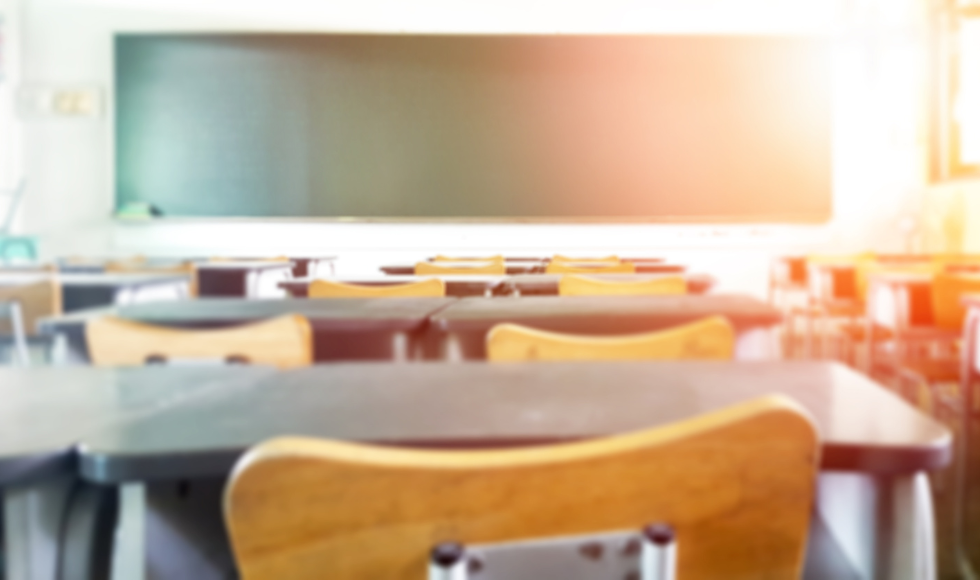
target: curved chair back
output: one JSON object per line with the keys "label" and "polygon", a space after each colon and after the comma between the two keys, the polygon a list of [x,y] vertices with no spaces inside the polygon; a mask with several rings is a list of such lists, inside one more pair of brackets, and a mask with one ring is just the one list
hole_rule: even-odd
{"label": "curved chair back", "polygon": [[453,541],[468,545],[506,542],[635,529],[660,520],[676,529],[678,577],[690,580],[729,578],[800,578],[814,493],[819,438],[806,413],[786,397],[770,396],[669,425],[623,435],[551,446],[498,450],[424,450],[298,438],[273,439],[250,449],[238,462],[225,491],[224,514],[242,579],[417,580],[424,577],[431,549],[438,543]]}
{"label": "curved chair back", "polygon": [[612,295],[681,295],[687,293],[687,280],[682,276],[666,276],[641,280],[605,280],[570,274],[562,276],[559,281],[558,292],[560,296],[589,296]]}
{"label": "curved chair back", "polygon": [[175,261],[174,263],[161,265],[149,262],[144,258],[140,257],[135,258],[114,260],[110,261],[105,264],[105,272],[110,273],[162,274],[177,273],[182,273],[193,274],[194,270],[194,263],[187,261]]}
{"label": "curved chair back", "polygon": [[961,299],[964,294],[971,293],[980,293],[980,275],[965,275],[945,273],[938,273],[933,279],[931,296],[934,322],[937,327],[955,330],[961,330],[966,319],[966,307],[961,304]]}
{"label": "curved chair back", "polygon": [[228,328],[210,329],[183,329],[164,327],[140,323],[109,316],[93,319],[86,324],[85,333],[92,363],[97,366],[140,366],[157,356],[167,359],[226,359],[230,357],[240,357],[252,364],[265,364],[285,368],[305,366],[313,363],[313,346],[311,325],[303,316],[287,315],[260,322]]}
{"label": "curved chair back", "polygon": [[207,259],[211,262],[287,262],[291,261],[291,258],[287,256],[259,257],[231,257],[213,256]]}
{"label": "curved chair back", "polygon": [[596,262],[594,263],[576,263],[556,262],[552,261],[546,265],[545,272],[548,274],[631,274],[635,273],[635,264],[627,262],[605,263]]}
{"label": "curved chair back", "polygon": [[472,266],[455,265],[451,266],[444,266],[436,263],[424,262],[418,262],[415,267],[415,275],[506,275],[506,265],[502,262],[473,262]]}
{"label": "curved chair back", "polygon": [[648,360],[730,360],[734,355],[735,335],[732,326],[724,317],[714,316],[691,323],[656,332],[617,336],[576,335],[548,332],[514,324],[501,324],[494,326],[488,334],[486,344],[488,360],[496,362],[549,361]]}
{"label": "curved chair back", "polygon": [[308,297],[313,298],[373,298],[396,297],[444,297],[446,293],[445,282],[437,278],[431,278],[415,282],[401,284],[374,286],[341,283],[328,280],[318,279],[311,282],[308,291]]}
{"label": "curved chair back", "polygon": [[505,259],[503,255],[496,255],[483,258],[479,257],[449,257],[441,254],[433,257],[431,261],[434,262],[483,262],[504,263]]}
{"label": "curved chair back", "polygon": [[[56,276],[50,275],[44,279],[34,282],[21,285],[0,287],[0,301],[18,302],[23,322],[23,330],[27,336],[37,335],[37,321],[42,318],[62,314],[62,288]],[[13,329],[9,321],[3,319],[0,323],[0,334],[12,335]]]}
{"label": "curved chair back", "polygon": [[590,263],[597,264],[616,264],[622,262],[618,256],[612,255],[604,257],[592,258],[575,258],[557,254],[552,257],[551,262],[586,264]]}
{"label": "curved chair back", "polygon": [[135,274],[185,274],[189,276],[188,287],[188,295],[197,297],[197,271],[194,263],[188,261],[167,265],[160,265],[149,263],[143,258],[139,256],[135,258],[107,262],[104,269],[106,273]]}

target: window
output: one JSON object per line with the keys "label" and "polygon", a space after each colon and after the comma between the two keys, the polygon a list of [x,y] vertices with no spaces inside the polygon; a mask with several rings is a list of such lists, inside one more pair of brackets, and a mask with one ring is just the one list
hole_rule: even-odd
{"label": "window", "polygon": [[942,124],[940,140],[942,162],[941,177],[953,177],[980,176],[980,0],[955,0],[941,17],[940,56],[944,70],[941,78],[940,119]]}

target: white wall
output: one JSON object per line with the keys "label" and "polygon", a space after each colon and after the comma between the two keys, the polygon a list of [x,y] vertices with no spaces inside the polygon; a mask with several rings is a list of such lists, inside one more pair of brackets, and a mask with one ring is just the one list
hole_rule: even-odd
{"label": "white wall", "polygon": [[368,224],[269,221],[257,234],[234,220],[178,220],[161,224],[115,224],[108,218],[113,208],[111,115],[92,120],[47,119],[24,121],[23,153],[31,190],[19,225],[23,231],[40,235],[44,254],[109,253],[273,254],[316,251],[353,257],[415,256],[427,253],[503,249],[533,252],[559,250],[601,253],[605,251],[660,253],[681,257],[708,256],[711,248],[729,252],[719,259],[729,270],[754,272],[732,278],[731,288],[761,289],[768,254],[813,250],[904,250],[901,217],[915,213],[926,170],[922,69],[924,0],[515,0],[351,0],[345,1],[255,0],[0,0],[9,4],[21,4],[22,81],[25,86],[94,85],[104,88],[111,112],[112,82],[111,37],[118,31],[332,30],[438,32],[821,32],[838,39],[835,102],[835,218],[823,227],[727,227],[599,226]]}

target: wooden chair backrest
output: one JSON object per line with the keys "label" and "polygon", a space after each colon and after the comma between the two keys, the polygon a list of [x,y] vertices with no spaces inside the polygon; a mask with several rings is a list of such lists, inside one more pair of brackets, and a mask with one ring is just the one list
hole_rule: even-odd
{"label": "wooden chair backrest", "polygon": [[876,261],[876,254],[872,252],[864,252],[856,254],[811,254],[806,256],[807,263],[853,264],[860,262]]}
{"label": "wooden chair backrest", "polygon": [[929,260],[923,261],[895,262],[863,262],[858,265],[856,272],[856,284],[859,297],[863,300],[867,299],[872,275],[879,274],[910,274],[915,275],[919,274],[931,276],[945,269],[945,265],[940,262]]}
{"label": "wooden chair backrest", "polygon": [[444,281],[436,278],[431,278],[416,282],[379,286],[349,284],[319,279],[310,282],[307,295],[311,298],[370,298],[393,297],[442,297],[446,295],[446,289]]}
{"label": "wooden chair backrest", "polygon": [[91,360],[94,366],[142,366],[151,355],[159,355],[169,359],[211,358],[216,359],[237,356],[245,357],[250,364],[263,364],[286,368],[310,365],[313,361],[313,343],[311,326],[303,316],[286,315],[259,322],[229,328],[209,329],[181,329],[150,325],[109,316],[96,318],[86,324],[85,332]]}
{"label": "wooden chair backrest", "polygon": [[548,332],[513,324],[500,324],[493,327],[487,335],[486,346],[488,360],[495,362],[547,361],[654,360],[731,360],[734,354],[735,334],[730,323],[722,316],[713,316],[691,323],[656,332],[616,336],[577,335]]}
{"label": "wooden chair backrest", "polygon": [[614,264],[622,262],[618,256],[612,255],[604,257],[592,258],[575,258],[557,254],[552,257],[551,262],[568,263],[575,263],[582,264],[586,263],[607,264]]}
{"label": "wooden chair backrest", "polygon": [[559,295],[564,296],[628,295],[681,295],[687,293],[687,280],[682,276],[666,276],[641,280],[629,280],[625,281],[605,280],[570,274],[571,275],[563,275],[559,281]]}
{"label": "wooden chair backrest", "polygon": [[964,294],[980,292],[980,275],[964,275],[945,273],[937,273],[933,279],[931,296],[934,322],[936,326],[947,329],[956,330],[962,330],[966,315],[966,308],[959,302]]}
{"label": "wooden chair backrest", "polygon": [[449,266],[440,265],[436,263],[424,262],[420,262],[415,265],[415,275],[506,275],[506,265],[502,262],[473,262],[474,266],[463,266],[459,265]]}
{"label": "wooden chair backrest", "polygon": [[142,274],[186,274],[189,276],[188,289],[188,295],[192,297],[197,296],[197,272],[196,265],[192,262],[184,262],[171,265],[160,266],[146,263],[145,259],[138,258],[122,261],[110,261],[105,266],[105,273]]}
{"label": "wooden chair backrest", "polygon": [[630,274],[635,273],[635,264],[628,262],[606,263],[574,263],[556,262],[552,261],[546,265],[545,272],[549,274]]}
{"label": "wooden chair backrest", "polygon": [[[30,336],[38,334],[37,329],[37,320],[46,317],[60,315],[62,311],[62,290],[56,276],[51,276],[46,279],[32,283],[14,286],[0,286],[0,302],[15,301],[20,305],[25,333]],[[0,334],[11,335],[13,331],[9,320],[0,318]]]}
{"label": "wooden chair backrest", "polygon": [[192,274],[194,270],[193,264],[189,262],[184,262],[167,265],[156,265],[142,261],[111,261],[105,264],[105,272],[110,273],[162,274],[178,274],[183,273]]}
{"label": "wooden chair backrest", "polygon": [[451,257],[439,254],[433,257],[431,261],[434,262],[481,262],[504,263],[505,259],[503,255],[496,255],[483,258],[479,257]]}
{"label": "wooden chair backrest", "polygon": [[470,545],[622,530],[635,530],[650,522],[668,522],[677,530],[679,579],[689,580],[729,578],[800,578],[818,467],[818,434],[804,411],[786,397],[769,396],[674,424],[623,435],[551,446],[498,450],[422,450],[300,438],[274,439],[254,447],[240,459],[225,490],[224,513],[242,579],[417,580],[425,577],[430,549],[439,542],[454,541]]}
{"label": "wooden chair backrest", "polygon": [[261,257],[231,257],[213,256],[208,259],[209,262],[250,262],[287,262],[291,261],[291,258],[287,256]]}

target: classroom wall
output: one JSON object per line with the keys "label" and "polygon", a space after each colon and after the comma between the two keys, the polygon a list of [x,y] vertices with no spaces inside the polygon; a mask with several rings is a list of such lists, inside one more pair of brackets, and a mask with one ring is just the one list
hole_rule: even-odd
{"label": "classroom wall", "polygon": [[831,34],[837,40],[834,139],[834,219],[824,226],[590,226],[409,224],[266,221],[258,231],[235,220],[180,220],[149,224],[121,224],[108,219],[113,206],[111,115],[90,119],[36,118],[18,121],[24,138],[17,144],[31,188],[18,223],[19,230],[39,235],[44,254],[107,253],[277,254],[300,249],[373,259],[498,248],[534,252],[562,249],[586,251],[632,251],[683,256],[721,256],[730,271],[753,272],[734,277],[731,287],[761,289],[770,254],[796,251],[905,250],[910,242],[907,217],[919,214],[926,171],[924,85],[925,0],[656,0],[640,3],[629,1],[509,0],[457,2],[453,0],[316,2],[291,0],[0,0],[7,11],[19,11],[19,87],[36,88],[63,86],[97,86],[111,111],[112,83],[111,38],[114,31],[265,31],[564,32],[759,32]]}

